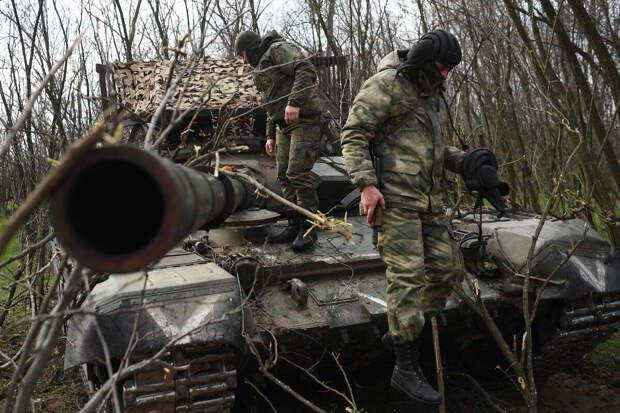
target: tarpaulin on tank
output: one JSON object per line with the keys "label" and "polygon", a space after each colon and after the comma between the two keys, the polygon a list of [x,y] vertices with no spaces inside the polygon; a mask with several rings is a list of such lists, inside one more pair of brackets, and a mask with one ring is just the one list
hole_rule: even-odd
{"label": "tarpaulin on tank", "polygon": [[[552,278],[552,282],[547,288],[543,298],[575,298],[587,293],[609,293],[620,291],[620,260],[611,254],[609,244],[594,229],[590,229],[584,234],[584,221],[579,219],[563,220],[552,219],[544,223],[533,254],[531,275],[544,280],[565,260],[568,253],[579,243],[578,247],[569,259]],[[497,222],[483,223],[483,232],[490,236],[487,247],[500,267],[510,275],[516,275],[518,281],[519,275],[526,272],[528,254],[539,220],[535,218],[523,219],[501,220]]]}

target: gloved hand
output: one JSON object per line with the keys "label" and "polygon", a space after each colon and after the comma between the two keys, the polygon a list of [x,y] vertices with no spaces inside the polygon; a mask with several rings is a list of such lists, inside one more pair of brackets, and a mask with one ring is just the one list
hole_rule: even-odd
{"label": "gloved hand", "polygon": [[498,211],[503,212],[510,211],[506,205],[503,197],[509,193],[510,189],[508,184],[500,181],[497,174],[498,164],[495,155],[489,150],[485,148],[479,148],[468,153],[464,158],[461,169],[461,173],[469,190],[478,192],[480,203],[482,197],[486,198]]}

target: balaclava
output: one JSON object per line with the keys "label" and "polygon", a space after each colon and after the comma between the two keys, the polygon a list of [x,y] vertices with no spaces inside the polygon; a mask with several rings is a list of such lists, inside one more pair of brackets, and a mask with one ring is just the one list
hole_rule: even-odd
{"label": "balaclava", "polygon": [[[455,36],[445,30],[437,29],[423,35],[421,39],[409,50],[406,57],[396,70],[402,72],[415,81],[426,81],[435,88],[443,82],[443,78],[439,72],[434,62],[437,61],[446,66],[453,67],[459,64],[462,58],[462,53],[460,45]],[[419,73],[419,77],[415,75]]]}

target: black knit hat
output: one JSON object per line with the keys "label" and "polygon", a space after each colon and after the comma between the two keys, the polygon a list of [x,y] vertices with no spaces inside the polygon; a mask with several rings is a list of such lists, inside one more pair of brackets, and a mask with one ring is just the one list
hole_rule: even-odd
{"label": "black knit hat", "polygon": [[453,67],[459,64],[462,58],[462,53],[460,45],[455,36],[448,32],[441,29],[437,29],[425,34],[408,52],[405,65],[414,68],[419,68],[427,61],[437,61],[446,66]]}

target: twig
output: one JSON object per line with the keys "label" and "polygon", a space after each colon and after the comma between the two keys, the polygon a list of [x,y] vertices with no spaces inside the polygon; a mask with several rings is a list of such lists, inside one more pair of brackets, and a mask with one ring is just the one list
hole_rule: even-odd
{"label": "twig", "polygon": [[269,405],[274,413],[278,413],[271,401],[260,391],[256,385],[247,379],[243,381],[248,385],[252,387]]}
{"label": "twig", "polygon": [[327,229],[343,236],[347,241],[351,242],[352,237],[351,224],[346,222],[346,214],[344,221],[331,217],[329,217],[319,211],[313,213],[289,201],[267,188],[261,183],[249,175],[220,168],[219,172],[229,176],[243,179],[256,187],[259,194],[263,193],[273,198],[277,201],[311,219],[309,221],[312,225],[308,232],[316,228]]}
{"label": "twig", "polygon": [[[557,180],[557,182],[547,203],[544,211],[539,221],[531,242],[526,261],[526,270],[522,294],[522,308],[525,326],[526,341],[524,340],[525,369],[527,373],[527,382],[523,382],[519,381],[520,388],[522,388],[528,408],[536,406],[538,400],[533,369],[533,337],[532,326],[534,317],[530,313],[529,287],[535,249],[539,237],[548,215],[554,203],[564,179],[565,174],[573,158],[580,148],[583,142],[583,137],[579,130],[575,128],[571,128],[564,116],[561,121],[562,125],[570,132],[579,135],[579,141],[565,162]],[[537,294],[537,299],[543,293],[540,289]],[[521,380],[525,380],[524,376]]]}
{"label": "twig", "polygon": [[[481,317],[491,335],[497,344],[504,357],[507,361],[518,377],[525,377],[525,371],[523,367],[519,362],[515,354],[513,353],[503,337],[501,332],[484,304],[480,299],[479,295],[472,294],[476,299],[475,301],[464,291],[460,284],[454,284],[453,289],[459,297],[462,300],[474,311]],[[518,390],[524,395],[524,389],[513,382]]]}
{"label": "twig", "polygon": [[[280,358],[298,369],[302,371],[306,374],[316,383],[327,390],[333,392],[344,399],[348,404],[353,405],[352,400],[343,393],[329,386],[318,378],[307,369],[290,360],[286,358],[281,356]],[[336,361],[338,359],[332,354],[332,355]],[[340,366],[340,363],[337,364]],[[350,385],[349,388],[350,390]]]}
{"label": "twig", "polygon": [[196,166],[197,165],[204,161],[209,160],[215,157],[217,153],[231,153],[248,151],[250,149],[249,146],[244,145],[242,146],[221,148],[199,156],[193,159],[189,159],[184,165],[190,167]]}
{"label": "twig", "polygon": [[[80,286],[79,280],[82,270],[82,266],[78,265],[70,276],[64,291],[57,304],[50,314],[54,317],[47,322],[34,324],[31,330],[38,331],[36,342],[37,352],[31,365],[21,381],[21,387],[16,398],[13,413],[25,413],[27,407],[27,403],[31,396],[37,379],[41,373],[48,361],[59,333],[63,318],[62,311],[67,308],[79,290]],[[11,381],[11,385],[15,385],[22,375],[19,368],[14,371]],[[8,413],[11,406],[12,398],[10,393],[6,401],[4,411]],[[30,351],[24,351],[20,359],[19,364],[25,363],[26,357]]]}
{"label": "twig", "polygon": [[550,283],[553,277],[570,259],[585,240],[587,233],[589,230],[589,225],[586,220],[584,227],[584,232],[582,238],[575,244],[571,250],[567,252],[566,256],[562,262],[558,263],[554,269],[544,281],[542,285],[539,290],[540,291],[537,295],[531,310],[530,322],[533,323],[540,300],[542,295],[542,291],[546,288],[547,284]]}
{"label": "twig", "polygon": [[283,382],[268,371],[267,366],[262,359],[256,347],[249,336],[246,333],[244,336],[248,345],[250,351],[256,359],[259,365],[259,370],[263,375],[281,388],[285,391],[290,394],[303,404],[315,412],[320,413],[327,413],[326,411],[313,404],[312,402],[302,396],[285,383]]}
{"label": "twig", "polygon": [[[253,107],[244,112],[238,114],[231,117],[232,120],[238,118],[243,117],[263,107],[270,105],[274,103],[288,98],[292,96],[313,88],[317,88],[319,83],[316,83],[305,87],[299,90],[282,96],[272,100]],[[261,71],[264,71],[274,68],[276,66],[270,66],[270,67]],[[260,71],[256,71],[251,73],[257,73],[262,72]],[[285,64],[292,64],[289,62]],[[281,64],[277,66],[282,66]]]}
{"label": "twig", "polygon": [[24,250],[18,254],[0,263],[0,268],[1,268],[15,261],[36,250],[44,245],[49,241],[54,238],[55,235],[53,229],[47,236],[40,241],[32,245]]}
{"label": "twig", "polygon": [[442,365],[440,345],[439,340],[438,328],[436,316],[431,317],[432,334],[433,338],[433,344],[435,355],[438,388],[441,395],[442,399],[441,403],[439,407],[439,413],[446,413],[446,398],[444,382],[443,377],[443,369]]}
{"label": "twig", "polygon": [[524,153],[522,156],[512,161],[508,161],[500,165],[500,167],[503,167],[520,162],[521,160],[525,159],[526,155]]}
{"label": "twig", "polygon": [[[0,150],[0,159],[2,159],[8,150],[11,143],[14,138],[23,125],[30,116],[33,107],[36,101],[54,75],[71,55],[76,46],[80,43],[86,31],[83,31],[77,38],[59,61],[55,64],[42,81],[38,88],[33,93],[17,121],[15,123],[6,137],[4,142]],[[2,252],[2,248],[0,248],[0,253]]]}
{"label": "twig", "polygon": [[[108,346],[104,335],[102,331],[97,317],[93,317],[94,325],[104,354],[107,371],[109,377],[113,377],[113,367]],[[120,400],[117,387],[116,385],[112,386],[113,397],[113,401],[116,413],[121,413],[122,409],[120,404]],[[84,284],[86,290],[89,286],[89,281],[84,273]],[[135,317],[138,318],[140,313]]]}
{"label": "twig", "polygon": [[482,394],[485,399],[486,403],[498,412],[500,413],[504,413],[507,411],[498,405],[494,402],[489,394],[478,382],[478,381],[468,374],[461,372],[448,372],[447,375],[448,377],[453,376],[460,376],[465,378],[471,382],[478,391]]}
{"label": "twig", "polygon": [[0,254],[2,254],[12,237],[17,231],[27,220],[35,209],[51,194],[63,183],[66,178],[81,159],[84,152],[93,145],[105,139],[105,124],[98,124],[90,131],[89,135],[78,140],[69,146],[59,165],[50,172],[37,186],[29,195],[24,202],[8,221],[4,229],[0,234]]}
{"label": "twig", "polygon": [[49,261],[42,267],[34,273],[22,279],[18,279],[17,276],[12,279],[0,272],[0,276],[6,279],[11,283],[11,290],[19,285],[21,285],[24,289],[28,290],[31,295],[31,299],[35,296],[42,298],[45,296],[40,292],[32,288],[31,281],[34,283],[39,275],[46,271],[50,268],[57,256],[61,255],[61,251],[56,251]]}

